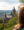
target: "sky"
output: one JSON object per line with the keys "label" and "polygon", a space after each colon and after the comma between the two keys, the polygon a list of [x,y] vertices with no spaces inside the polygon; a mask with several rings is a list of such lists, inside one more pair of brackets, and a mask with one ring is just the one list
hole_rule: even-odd
{"label": "sky", "polygon": [[18,10],[18,7],[20,4],[19,0],[0,0],[0,10],[12,10],[15,5],[15,9]]}

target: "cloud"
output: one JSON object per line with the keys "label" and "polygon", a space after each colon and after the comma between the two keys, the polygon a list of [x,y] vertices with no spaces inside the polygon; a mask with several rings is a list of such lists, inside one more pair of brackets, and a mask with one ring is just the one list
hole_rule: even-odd
{"label": "cloud", "polygon": [[20,3],[19,4],[19,0],[0,0],[0,10],[12,10],[14,5],[16,7],[14,8],[18,10],[18,7]]}
{"label": "cloud", "polygon": [[8,2],[8,0],[0,0],[0,2]]}
{"label": "cloud", "polygon": [[11,1],[20,1],[18,0],[0,0],[0,2],[3,2],[6,1],[4,2],[8,1],[6,2]]}
{"label": "cloud", "polygon": [[16,10],[17,8],[18,10],[18,7],[20,3],[16,4],[10,4],[7,2],[0,2],[0,10],[12,10],[14,5]]}
{"label": "cloud", "polygon": [[20,3],[16,4],[10,4],[10,9],[14,9],[13,8],[15,5],[15,9],[18,10],[18,5],[19,7]]}
{"label": "cloud", "polygon": [[7,10],[9,8],[9,4],[6,2],[0,2],[0,10],[2,10],[6,9]]}
{"label": "cloud", "polygon": [[19,3],[19,0],[0,0],[0,2],[8,2],[10,4],[14,4]]}

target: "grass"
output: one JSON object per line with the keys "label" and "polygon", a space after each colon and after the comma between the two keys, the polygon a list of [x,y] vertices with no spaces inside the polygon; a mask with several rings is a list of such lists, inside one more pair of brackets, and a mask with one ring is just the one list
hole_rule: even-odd
{"label": "grass", "polygon": [[4,28],[4,30],[12,30],[13,26],[12,26],[8,28]]}

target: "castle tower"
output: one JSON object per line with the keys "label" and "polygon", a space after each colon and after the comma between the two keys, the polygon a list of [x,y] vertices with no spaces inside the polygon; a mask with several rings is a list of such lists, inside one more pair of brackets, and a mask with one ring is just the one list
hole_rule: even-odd
{"label": "castle tower", "polygon": [[16,11],[14,6],[13,8],[13,12],[12,10],[13,15],[15,15]]}
{"label": "castle tower", "polygon": [[5,19],[6,17],[6,11],[5,13]]}

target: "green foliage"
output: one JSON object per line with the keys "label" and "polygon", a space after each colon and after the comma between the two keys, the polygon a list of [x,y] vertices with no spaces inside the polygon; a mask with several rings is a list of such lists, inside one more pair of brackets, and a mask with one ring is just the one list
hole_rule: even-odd
{"label": "green foliage", "polygon": [[16,16],[12,17],[8,22],[8,25],[11,26],[17,24],[17,19],[17,14],[15,14]]}
{"label": "green foliage", "polygon": [[4,28],[3,22],[1,25],[0,23],[0,29],[3,30]]}
{"label": "green foliage", "polygon": [[5,18],[1,17],[0,20],[3,20]]}
{"label": "green foliage", "polygon": [[17,24],[16,21],[16,17],[17,16],[13,17],[9,20],[7,24],[4,24],[4,26],[5,28],[10,27],[16,24]]}
{"label": "green foliage", "polygon": [[0,30],[3,30],[4,26],[3,22],[3,18],[0,18]]}
{"label": "green foliage", "polygon": [[0,28],[3,27],[3,22],[1,25],[0,23]]}
{"label": "green foliage", "polygon": [[24,0],[20,0],[20,2],[24,3]]}
{"label": "green foliage", "polygon": [[[11,30],[13,25],[17,24],[17,14],[15,14],[15,16],[11,18],[8,22],[9,23],[0,23],[0,29],[6,28],[3,30],[7,29],[5,30]],[[3,20],[3,18],[0,18],[0,20]]]}
{"label": "green foliage", "polygon": [[8,22],[9,23],[5,23],[4,26],[6,28],[8,28],[16,24],[17,24],[17,14],[15,14],[15,16],[11,18]]}
{"label": "green foliage", "polygon": [[13,18],[9,20],[8,24],[14,24],[16,20],[16,17],[13,17]]}

